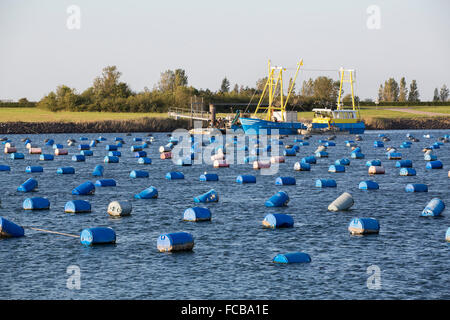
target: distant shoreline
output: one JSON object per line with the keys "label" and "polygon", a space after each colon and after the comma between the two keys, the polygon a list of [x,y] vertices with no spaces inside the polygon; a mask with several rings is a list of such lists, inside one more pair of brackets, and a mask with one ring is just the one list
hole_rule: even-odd
{"label": "distant shoreline", "polygon": [[[189,129],[189,121],[185,120],[176,120],[168,118],[147,118],[128,120],[115,120],[76,122],[0,122],[0,134],[33,134],[66,133],[106,133],[147,132],[170,132],[180,128]],[[411,119],[405,118],[370,118],[364,119],[366,126],[366,130],[413,130],[450,129],[450,116],[448,117],[436,117]],[[312,120],[302,120],[306,123],[310,123]]]}

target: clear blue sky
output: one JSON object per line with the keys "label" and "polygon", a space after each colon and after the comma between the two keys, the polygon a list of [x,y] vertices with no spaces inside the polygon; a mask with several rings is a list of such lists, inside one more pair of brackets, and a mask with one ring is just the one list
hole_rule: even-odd
{"label": "clear blue sky", "polygon": [[[450,0],[395,0],[379,1],[319,0],[315,1],[283,0],[272,1],[236,0],[219,1],[211,0],[118,1],[104,0],[0,0],[0,99],[19,99],[23,96],[36,101],[62,83],[83,92],[106,65],[116,65],[123,74],[122,79],[138,92],[147,86],[151,89],[158,81],[160,73],[168,69],[182,68],[186,70],[190,86],[216,91],[225,75],[234,84],[254,86],[257,79],[265,76],[267,59],[278,65],[294,66],[300,57],[304,59],[304,67],[308,69],[337,69],[341,66],[357,69],[357,94],[362,98],[375,98],[380,84],[392,76],[398,80],[405,75],[408,85],[413,78],[417,80],[422,101],[431,99],[435,87],[450,86]],[[69,15],[66,11],[69,5],[78,5],[81,10],[81,30],[70,30],[65,26]],[[371,4],[380,7],[380,30],[370,30],[366,24],[369,15],[366,11]],[[305,78],[316,77],[319,73],[304,71],[297,79],[297,89]],[[321,74],[337,79],[337,72],[322,72]]]}

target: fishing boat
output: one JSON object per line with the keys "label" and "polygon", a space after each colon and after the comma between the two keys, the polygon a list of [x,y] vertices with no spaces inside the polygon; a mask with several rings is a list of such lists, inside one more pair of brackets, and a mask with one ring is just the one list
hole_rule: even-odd
{"label": "fishing boat", "polygon": [[[355,70],[346,70],[340,67],[340,85],[337,105],[337,109],[321,108],[317,108],[313,109],[314,115],[312,122],[312,130],[316,129],[338,131],[347,132],[351,134],[360,134],[364,133],[365,127],[364,123],[361,119],[359,109],[359,107],[355,105],[354,88],[353,84],[354,80],[353,74]],[[344,108],[342,100],[342,93],[343,83],[350,83],[352,103],[352,108]]]}
{"label": "fishing boat", "polygon": [[[297,134],[299,129],[308,129],[303,123],[297,121],[297,112],[293,111],[286,111],[287,104],[293,90],[296,79],[301,66],[303,65],[303,59],[298,63],[294,78],[291,78],[287,96],[284,98],[283,83],[283,72],[288,69],[282,67],[272,66],[270,60],[268,62],[268,77],[254,113],[251,118],[239,117],[242,128],[245,134],[278,134],[282,135]],[[264,97],[268,94],[268,106],[263,106]],[[265,109],[266,111],[263,119],[260,118],[261,113],[260,111]]]}

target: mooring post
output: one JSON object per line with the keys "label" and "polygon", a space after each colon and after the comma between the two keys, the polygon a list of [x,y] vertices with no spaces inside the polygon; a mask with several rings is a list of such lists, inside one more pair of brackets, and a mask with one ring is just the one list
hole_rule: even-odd
{"label": "mooring post", "polygon": [[210,120],[213,127],[216,121],[216,110],[214,105],[210,103],[209,106],[210,116]]}

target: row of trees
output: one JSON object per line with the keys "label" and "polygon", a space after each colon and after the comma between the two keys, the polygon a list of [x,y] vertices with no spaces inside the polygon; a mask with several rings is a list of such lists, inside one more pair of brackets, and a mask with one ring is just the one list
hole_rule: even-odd
{"label": "row of trees", "polygon": [[449,90],[445,84],[440,88],[442,89],[438,90],[438,88],[435,88],[433,97],[433,101],[436,102],[444,102],[449,101]]}
{"label": "row of trees", "polygon": [[405,79],[406,78],[402,77],[399,84],[394,78],[390,78],[384,82],[386,83],[380,85],[378,93],[378,102],[420,102],[419,96],[420,97],[416,80],[412,80],[409,86],[409,91]]}

